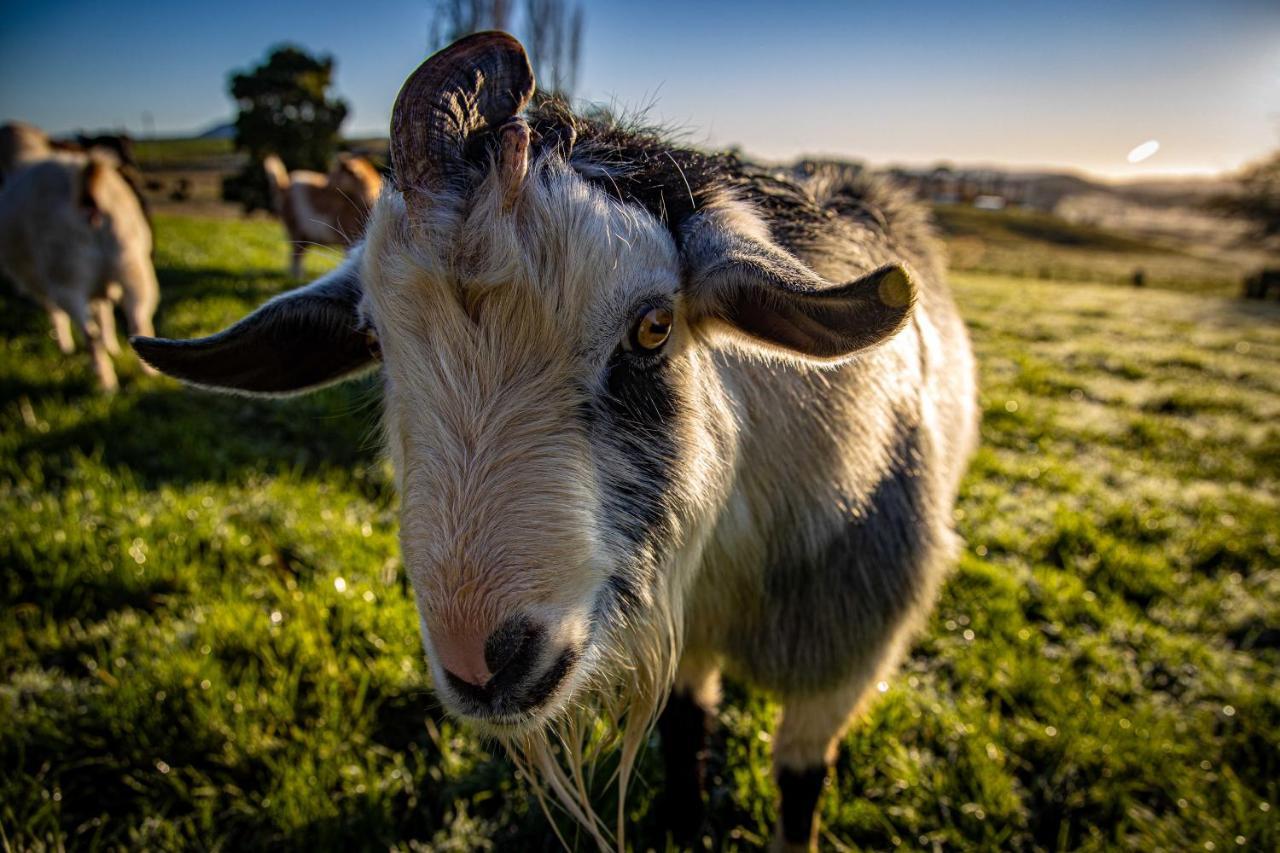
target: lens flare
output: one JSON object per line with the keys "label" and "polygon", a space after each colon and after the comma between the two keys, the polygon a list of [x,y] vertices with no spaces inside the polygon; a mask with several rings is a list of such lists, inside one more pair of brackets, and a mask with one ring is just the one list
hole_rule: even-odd
{"label": "lens flare", "polygon": [[1156,153],[1160,147],[1160,143],[1153,139],[1145,142],[1135,147],[1128,153],[1127,158],[1129,163],[1134,164],[1139,163],[1148,159]]}

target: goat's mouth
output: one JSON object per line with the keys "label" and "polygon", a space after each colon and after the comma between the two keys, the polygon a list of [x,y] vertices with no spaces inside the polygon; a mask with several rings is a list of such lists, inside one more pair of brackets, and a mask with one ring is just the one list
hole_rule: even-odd
{"label": "goat's mouth", "polygon": [[571,690],[567,689],[575,679],[584,650],[571,646],[559,652],[543,670],[530,675],[501,671],[482,686],[476,686],[445,672],[443,690],[447,704],[456,715],[489,729],[495,734],[515,734],[538,727],[552,715]]}

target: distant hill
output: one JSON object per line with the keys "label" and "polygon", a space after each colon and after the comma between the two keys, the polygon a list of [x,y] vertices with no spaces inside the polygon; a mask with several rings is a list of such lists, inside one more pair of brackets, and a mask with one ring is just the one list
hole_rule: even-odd
{"label": "distant hill", "polygon": [[1235,182],[1228,178],[1208,176],[1206,177],[1156,178],[1128,181],[1107,185],[1112,193],[1134,200],[1154,205],[1199,206],[1211,198],[1234,193],[1238,189]]}
{"label": "distant hill", "polygon": [[235,138],[235,126],[234,122],[223,122],[212,126],[195,136],[199,139],[225,139],[230,140]]}
{"label": "distant hill", "polygon": [[1065,199],[1082,196],[1104,196],[1158,208],[1176,207],[1199,208],[1210,198],[1231,192],[1234,186],[1229,177],[1213,176],[1164,177],[1119,181],[1111,181],[1069,172],[1031,171],[1008,170],[989,166],[976,167],[942,165],[931,168],[890,167],[884,171],[911,188],[924,198],[938,203],[970,203],[977,194],[989,194],[1001,196],[1013,204],[1046,211],[1056,210]]}

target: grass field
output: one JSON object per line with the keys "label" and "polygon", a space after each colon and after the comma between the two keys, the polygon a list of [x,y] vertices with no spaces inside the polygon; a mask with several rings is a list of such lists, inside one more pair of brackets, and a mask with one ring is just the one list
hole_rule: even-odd
{"label": "grass field", "polygon": [[953,269],[1047,280],[1131,285],[1136,271],[1141,271],[1147,287],[1225,296],[1239,295],[1243,277],[1251,270],[1213,250],[1188,239],[1158,242],[1134,235],[1120,234],[1092,226],[1072,223],[1052,214],[1016,208],[988,212],[965,205],[936,205],[935,214],[947,244]]}
{"label": "grass field", "polygon": [[232,140],[211,138],[173,138],[169,139],[146,139],[134,141],[134,154],[140,167],[146,170],[183,168],[188,169],[207,168],[225,164],[235,153]]}
{"label": "grass field", "polygon": [[[0,824],[8,847],[424,849],[558,849],[543,816],[500,752],[444,717],[429,690],[413,608],[397,558],[394,493],[374,441],[377,389],[370,381],[284,402],[200,395],[126,365],[117,397],[96,395],[87,358],[61,358],[38,311],[4,291],[0,336]],[[957,513],[968,547],[908,665],[841,751],[835,779],[822,801],[823,848],[1277,850],[1280,840],[1280,310],[1207,296],[964,273],[954,280],[981,359],[985,436]],[[213,330],[284,287],[284,244],[273,222],[159,217],[157,261],[164,293],[159,331],[178,336]],[[753,849],[767,840],[774,813],[767,733],[774,706],[731,684],[712,748],[710,809],[717,840],[726,849]],[[649,808],[662,779],[653,754],[644,759],[630,806],[641,845],[663,846]]]}

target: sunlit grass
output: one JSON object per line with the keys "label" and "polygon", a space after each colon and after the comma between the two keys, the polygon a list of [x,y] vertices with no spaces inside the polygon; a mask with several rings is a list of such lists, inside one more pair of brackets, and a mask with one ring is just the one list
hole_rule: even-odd
{"label": "sunlit grass", "polygon": [[[377,388],[370,381],[295,400],[262,402],[192,393],[126,365],[116,398],[97,395],[86,358],[59,356],[40,312],[6,294],[0,331],[0,824],[11,846],[384,847],[414,843],[442,849],[556,849],[543,817],[501,754],[443,716],[429,691],[412,603],[397,559],[394,491],[375,445]],[[957,513],[968,548],[904,671],[842,750],[835,780],[823,800],[824,846],[1009,848],[1276,849],[1280,795],[1280,500],[1280,316],[1257,306],[1200,296],[967,274],[955,281],[982,362],[984,439]],[[179,336],[211,331],[286,286],[283,239],[274,223],[160,218],[157,259],[165,294],[158,330]],[[731,684],[711,753],[711,824],[724,847],[748,849],[767,841],[774,814],[767,733],[776,707]],[[651,754],[634,789],[632,839],[662,847],[649,805],[662,780]]]}

